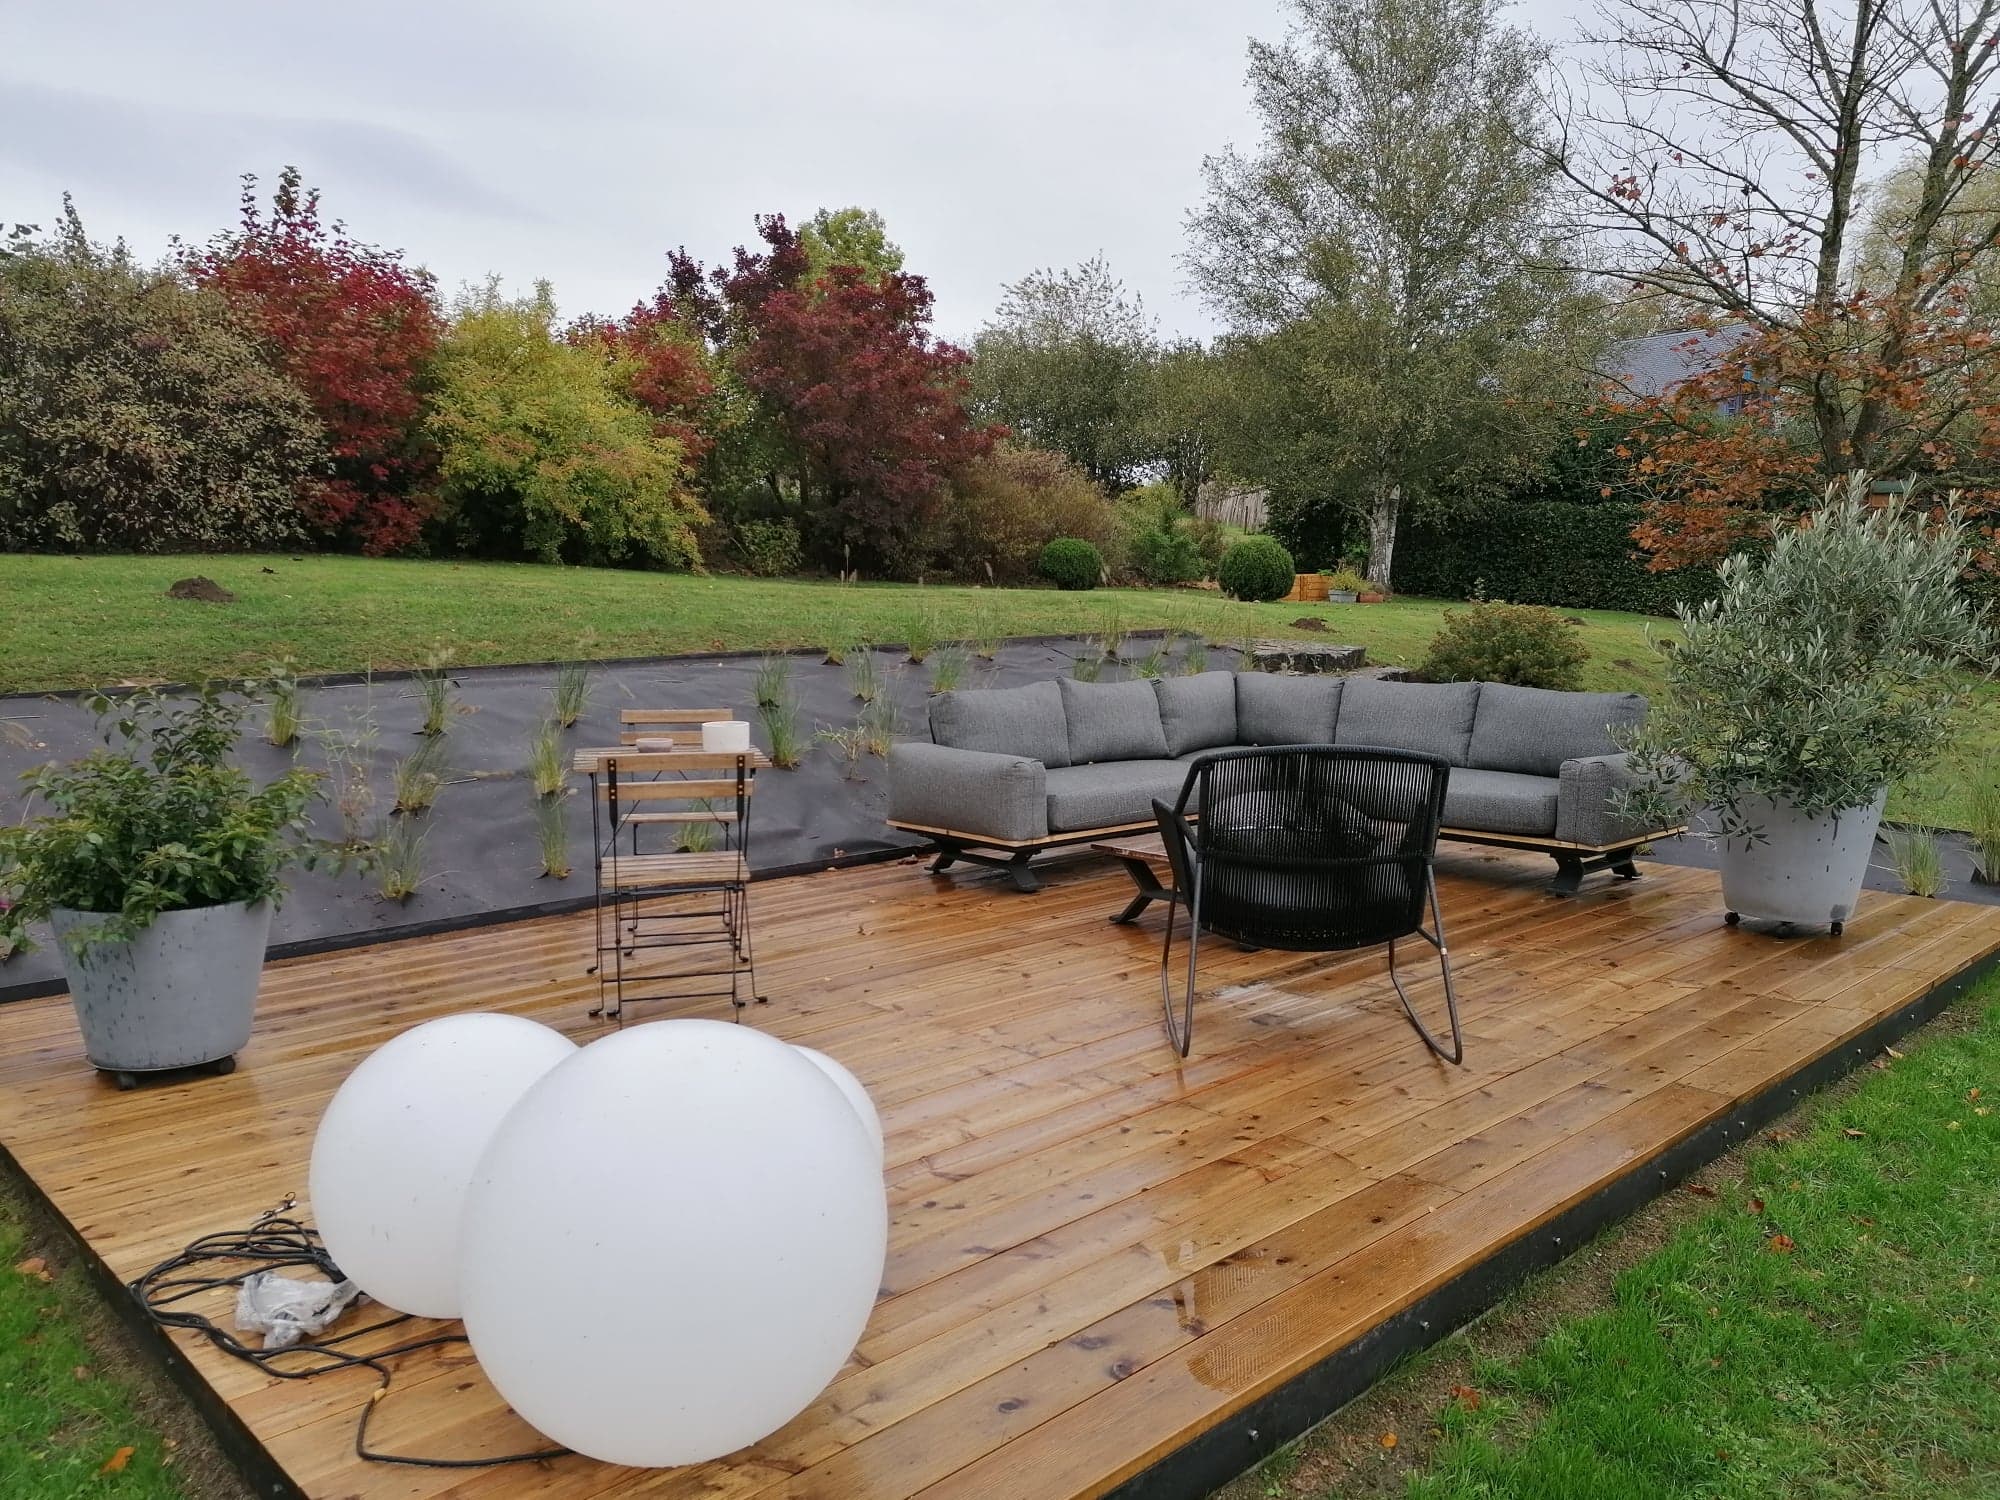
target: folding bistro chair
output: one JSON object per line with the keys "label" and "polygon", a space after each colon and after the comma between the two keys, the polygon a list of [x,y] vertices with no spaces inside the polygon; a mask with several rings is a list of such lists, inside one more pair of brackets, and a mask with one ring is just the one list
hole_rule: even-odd
{"label": "folding bistro chair", "polygon": [[[1305,745],[1216,751],[1194,760],[1176,806],[1153,805],[1175,882],[1161,962],[1161,994],[1168,1038],[1184,1058],[1190,1049],[1200,938],[1205,931],[1257,948],[1331,953],[1387,943],[1390,978],[1407,1016],[1426,1046],[1448,1063],[1463,1063],[1463,1042],[1436,892],[1434,856],[1449,767],[1438,757],[1386,749]],[[1412,934],[1426,940],[1438,954],[1450,1027],[1449,1048],[1419,1018],[1396,968],[1396,940]],[[1185,990],[1177,1019],[1171,972],[1174,925],[1181,906],[1190,914]]]}
{"label": "folding bistro chair", "polygon": [[[696,748],[652,749],[579,751],[575,768],[588,772],[593,782],[593,835],[595,963],[600,999],[590,1015],[621,1019],[625,1003],[727,996],[738,1014],[749,1000],[764,1001],[756,983],[750,924],[748,833],[758,754],[706,753]],[[665,825],[683,828],[704,823],[721,829],[721,848],[641,852],[636,844],[639,827]],[[718,954],[721,962],[702,966],[658,966],[667,951]]]}
{"label": "folding bistro chair", "polygon": [[[621,709],[619,743],[642,750],[664,752],[697,749],[702,743],[702,724],[732,719],[731,711],[720,708],[696,709]],[[640,832],[642,828],[665,825],[671,832],[699,825],[717,825],[725,848],[733,846],[732,829],[736,817],[730,811],[711,811],[701,806],[689,809],[649,809],[635,803],[622,819],[634,854],[640,853]]]}

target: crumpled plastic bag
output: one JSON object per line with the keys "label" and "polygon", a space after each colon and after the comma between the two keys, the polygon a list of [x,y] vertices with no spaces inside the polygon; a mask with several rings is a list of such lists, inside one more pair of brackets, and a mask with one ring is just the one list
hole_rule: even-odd
{"label": "crumpled plastic bag", "polygon": [[319,1333],[335,1321],[361,1293],[353,1281],[299,1280],[271,1270],[252,1274],[241,1284],[234,1318],[239,1332],[264,1334],[264,1349],[283,1349],[307,1336]]}

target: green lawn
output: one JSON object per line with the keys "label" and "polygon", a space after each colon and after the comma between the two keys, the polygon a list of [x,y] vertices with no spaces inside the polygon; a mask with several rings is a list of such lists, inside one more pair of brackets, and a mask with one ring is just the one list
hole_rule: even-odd
{"label": "green lawn", "polygon": [[[1072,595],[1050,590],[775,581],[525,565],[283,556],[91,557],[0,555],[0,693],[246,673],[289,654],[304,673],[415,666],[441,644],[463,665],[814,645],[836,640],[902,641],[916,623],[945,638],[1100,631],[1111,612],[1130,630],[1173,626],[1204,631],[1214,641],[1301,634],[1289,622],[1310,614],[1328,618],[1331,639],[1363,644],[1375,662],[1409,664],[1420,660],[1447,604],[1407,598],[1376,606],[1238,604],[1206,592],[1115,590]],[[2000,751],[2000,693],[1988,684],[1972,731],[1934,776],[1897,795],[1895,816],[1964,827],[1967,783],[1977,766]],[[1580,611],[1591,656],[1585,685],[1655,692],[1661,679],[1647,637],[1671,631],[1671,623],[1627,613]],[[168,600],[167,584],[195,572],[211,577],[238,596],[231,605]]]}
{"label": "green lawn", "polygon": [[[1605,1296],[1573,1295],[1592,1252],[1552,1272],[1524,1296],[1541,1313],[1524,1345],[1506,1349],[1511,1333],[1479,1326],[1417,1360],[1229,1494],[1320,1500],[1399,1493],[1409,1500],[1608,1500],[1643,1497],[1766,1500],[1774,1496],[1963,1500],[2000,1495],[2000,1194],[2000,1116],[1989,1101],[2000,1095],[2000,980],[1989,980],[1960,1006],[1971,1022],[1913,1042],[1856,1087],[1812,1104],[1745,1151],[1739,1170],[1720,1172],[1702,1207],[1614,1277]],[[1394,1421],[1406,1436],[1398,1450],[1378,1436]]]}
{"label": "green lawn", "polygon": [[158,1377],[139,1373],[108,1337],[86,1337],[86,1328],[101,1329],[108,1317],[92,1289],[75,1269],[51,1269],[44,1255],[30,1251],[19,1198],[10,1183],[0,1193],[0,1495],[27,1500],[175,1500],[239,1493],[233,1482],[205,1482],[197,1472],[182,1482],[181,1454],[141,1408],[170,1398],[142,1395]]}

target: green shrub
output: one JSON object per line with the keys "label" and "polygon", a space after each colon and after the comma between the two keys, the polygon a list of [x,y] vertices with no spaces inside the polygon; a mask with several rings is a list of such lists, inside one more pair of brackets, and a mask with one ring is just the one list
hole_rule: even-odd
{"label": "green shrub", "polygon": [[0,254],[0,550],[214,551],[292,546],[305,535],[297,501],[303,483],[325,464],[325,433],[307,398],[269,364],[219,295],[190,287],[174,268],[143,266],[123,248],[92,244],[72,208],[46,240],[17,235]]}
{"label": "green shrub", "polygon": [[1146,582],[1161,586],[1171,586],[1196,581],[1205,575],[1204,560],[1197,542],[1186,530],[1177,527],[1154,527],[1133,536],[1130,547],[1130,561],[1135,570]]}
{"label": "green shrub", "polygon": [[988,456],[968,466],[953,479],[947,501],[946,540],[940,555],[950,558],[950,571],[959,577],[1002,584],[1028,583],[1035,577],[1038,556],[1050,540],[1074,537],[1091,543],[1114,574],[1123,564],[1126,530],[1117,507],[1085,473],[1060,454],[1003,442]]}
{"label": "green shrub", "polygon": [[1329,592],[1357,593],[1370,591],[1370,584],[1363,574],[1353,568],[1343,567],[1325,576]]}
{"label": "green shrub", "polygon": [[1283,546],[1269,536],[1252,536],[1230,548],[1221,561],[1217,576],[1222,590],[1233,598],[1254,602],[1280,599],[1291,589],[1295,575],[1293,559]]}
{"label": "green shrub", "polygon": [[745,565],[757,577],[776,577],[796,574],[803,564],[803,545],[797,526],[789,520],[740,520],[733,528],[735,546]]}
{"label": "green shrub", "polygon": [[1037,570],[1041,576],[1065,591],[1083,591],[1095,588],[1103,575],[1102,555],[1090,542],[1078,538],[1060,537],[1049,541],[1041,552]]}
{"label": "green shrub", "polygon": [[1670,616],[1679,605],[1701,603],[1716,592],[1715,573],[1706,567],[1652,573],[1630,537],[1640,513],[1635,505],[1612,502],[1599,504],[1491,502],[1420,519],[1405,518],[1394,552],[1393,587],[1399,594],[1448,599],[1491,597],[1568,609],[1604,609]]}
{"label": "green shrub", "polygon": [[1444,612],[1444,625],[1433,638],[1421,671],[1431,681],[1488,681],[1559,690],[1575,690],[1581,687],[1581,669],[1589,657],[1576,626],[1548,607],[1494,602]]}

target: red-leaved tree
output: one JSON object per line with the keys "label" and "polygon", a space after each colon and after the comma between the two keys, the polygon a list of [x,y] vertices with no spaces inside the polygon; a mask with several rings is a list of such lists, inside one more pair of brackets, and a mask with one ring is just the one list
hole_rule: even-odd
{"label": "red-leaved tree", "polygon": [[623,392],[654,416],[658,432],[677,441],[691,467],[713,446],[718,413],[717,383],[699,324],[692,323],[665,288],[651,299],[637,304],[620,320],[582,317],[566,331],[571,343],[596,348],[619,368]]}
{"label": "red-leaved tree", "polygon": [[1005,429],[978,423],[967,413],[969,354],[931,335],[933,298],[921,276],[835,264],[815,275],[806,250],[780,214],[756,220],[764,250],[736,249],[732,264],[706,273],[684,253],[671,257],[670,284],[662,293],[681,327],[699,328],[759,409],[741,428],[742,447],[758,461],[789,470],[771,489],[795,494],[809,543],[821,561],[899,577],[921,572],[939,538],[948,476],[988,450]]}
{"label": "red-leaved tree", "polygon": [[415,543],[433,508],[434,456],[421,439],[422,377],[443,333],[430,274],[403,264],[400,253],[358,243],[340,225],[321,222],[318,190],[305,189],[296,167],[281,172],[267,217],[259,206],[256,177],[245,176],[239,225],[190,258],[190,272],[229,300],[263,341],[275,366],[306,394],[329,435],[326,463],[308,482],[299,502],[308,524],[326,540],[381,556]]}

